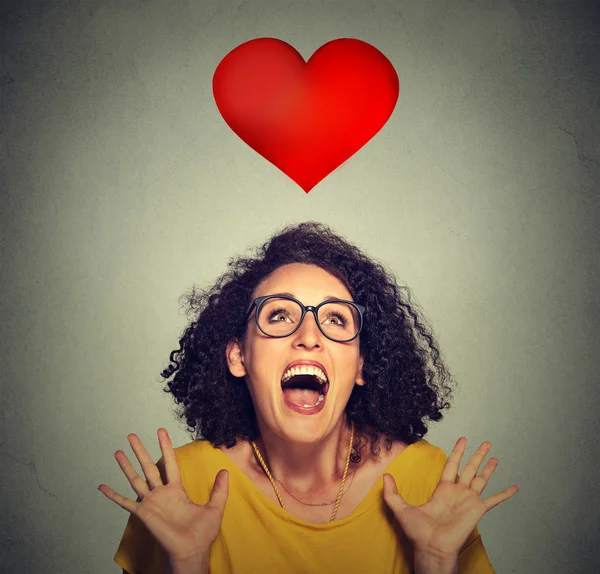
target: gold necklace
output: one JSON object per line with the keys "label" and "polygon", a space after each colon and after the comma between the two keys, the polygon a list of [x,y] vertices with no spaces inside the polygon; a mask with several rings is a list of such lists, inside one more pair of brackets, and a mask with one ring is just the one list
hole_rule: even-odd
{"label": "gold necklace", "polygon": [[[273,476],[274,480],[280,483],[281,485],[288,494],[297,501],[304,505],[311,506],[328,506],[335,503],[336,499],[329,502],[319,503],[307,503],[300,500],[295,497],[285,486],[277,477]],[[347,493],[351,486],[355,474],[355,470],[351,476],[348,486],[343,494]]]}
{"label": "gold necklace", "polygon": [[[348,470],[353,443],[354,431],[354,423],[352,420],[351,427],[351,432],[349,448],[344,471],[334,509],[331,517],[330,522],[334,520],[338,510],[341,498],[344,492],[343,489]],[[286,509],[285,504],[278,490],[274,480],[268,468],[261,455],[255,442],[251,441],[254,450],[260,462],[272,485],[282,508]]]}

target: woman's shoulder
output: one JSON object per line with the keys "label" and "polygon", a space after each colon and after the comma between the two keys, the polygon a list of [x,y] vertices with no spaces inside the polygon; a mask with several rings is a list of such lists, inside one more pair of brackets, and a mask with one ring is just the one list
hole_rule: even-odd
{"label": "woman's shoulder", "polygon": [[415,454],[425,462],[436,462],[440,459],[447,458],[447,456],[442,448],[431,443],[425,439],[421,439],[409,446],[414,447]]}
{"label": "woman's shoulder", "polygon": [[[205,471],[209,474],[213,472],[213,468],[219,465],[223,456],[221,451],[213,446],[209,441],[202,439],[193,440],[180,446],[174,447],[174,451],[176,455],[179,468],[182,476],[191,473],[196,475]],[[164,474],[164,459],[162,455],[156,463],[160,471]]]}
{"label": "woman's shoulder", "polygon": [[443,449],[435,445],[424,439],[421,439],[411,444],[401,443],[404,445],[390,463],[387,471],[391,474],[397,472],[404,475],[408,473],[419,476],[428,476],[440,474],[443,467],[447,459],[447,456]]}
{"label": "woman's shoulder", "polygon": [[[214,447],[209,441],[203,439],[194,440],[174,448],[180,472],[181,478],[189,497],[197,503],[204,504],[208,501],[217,473],[225,467],[223,454],[219,449]],[[157,465],[164,480],[166,480],[163,457],[161,457]]]}
{"label": "woman's shoulder", "polygon": [[215,447],[206,439],[196,439],[182,445],[174,448],[179,464],[183,463],[196,462],[200,457],[204,463],[215,459],[219,459],[222,455],[221,450]]}

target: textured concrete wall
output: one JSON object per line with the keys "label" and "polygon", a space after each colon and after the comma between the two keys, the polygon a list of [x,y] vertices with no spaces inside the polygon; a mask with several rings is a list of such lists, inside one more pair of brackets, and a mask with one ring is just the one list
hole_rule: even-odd
{"label": "textured concrete wall", "polygon": [[[424,308],[461,389],[453,410],[426,437],[449,452],[456,438],[465,434],[472,445],[489,439],[500,462],[489,492],[517,483],[521,492],[483,518],[479,529],[498,573],[596,573],[599,555],[598,418],[600,130],[600,30],[597,3],[572,1],[265,1],[115,0],[0,3],[0,151],[2,315],[0,571],[13,574],[118,572],[112,560],[128,515],[95,489],[102,482],[135,499],[112,454],[121,447],[131,454],[125,435],[136,431],[157,459],[156,428],[166,426],[177,446],[191,439],[174,417],[158,376],[185,323],[177,298],[194,283],[205,285],[222,273],[228,258],[264,240],[287,222],[321,219],[390,267]],[[328,40],[350,36],[372,43],[392,61],[402,82],[399,103],[387,126],[367,145],[308,194],[232,134],[220,116],[210,92],[213,71],[225,54],[244,41],[269,35],[294,45],[306,59]]]}

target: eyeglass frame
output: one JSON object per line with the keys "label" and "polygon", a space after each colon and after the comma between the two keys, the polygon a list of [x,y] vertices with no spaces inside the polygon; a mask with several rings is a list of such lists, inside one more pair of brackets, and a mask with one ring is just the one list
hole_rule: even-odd
{"label": "eyeglass frame", "polygon": [[[293,297],[286,295],[279,295],[275,294],[258,297],[252,303],[244,319],[244,323],[246,323],[252,312],[256,307],[255,322],[260,331],[269,338],[282,338],[289,337],[299,329],[303,322],[307,311],[312,312],[316,323],[321,333],[327,338],[335,342],[344,343],[350,342],[356,339],[359,335],[364,325],[364,315],[366,307],[352,301],[337,299],[329,299],[322,302],[316,306],[306,305]],[[266,300],[275,298],[291,300],[297,303],[302,308],[302,314],[297,326],[291,332],[286,335],[271,335],[265,332],[261,327],[258,320],[258,316],[261,307]],[[359,327],[355,336],[348,340],[340,341],[332,338],[325,333],[318,320],[318,310],[327,303],[344,303],[349,304],[355,307],[359,314]]]}

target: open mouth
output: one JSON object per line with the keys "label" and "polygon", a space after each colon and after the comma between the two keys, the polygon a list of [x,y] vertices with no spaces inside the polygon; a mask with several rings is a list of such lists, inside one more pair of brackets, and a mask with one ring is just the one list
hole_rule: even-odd
{"label": "open mouth", "polygon": [[307,409],[319,406],[324,400],[329,388],[329,383],[327,380],[323,382],[320,378],[312,374],[296,374],[282,380],[281,387],[285,397],[288,402],[298,407]]}

